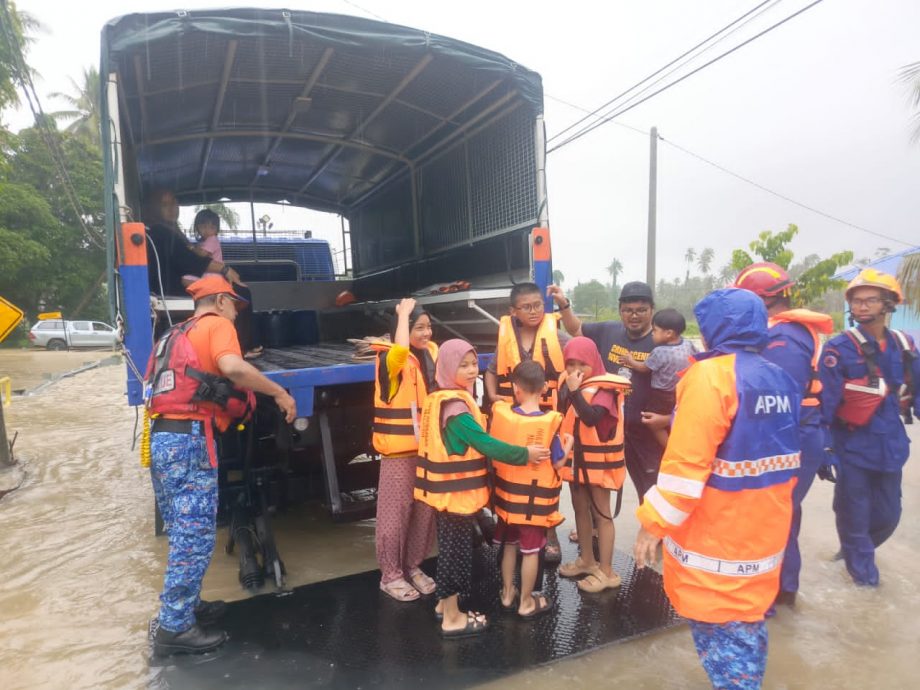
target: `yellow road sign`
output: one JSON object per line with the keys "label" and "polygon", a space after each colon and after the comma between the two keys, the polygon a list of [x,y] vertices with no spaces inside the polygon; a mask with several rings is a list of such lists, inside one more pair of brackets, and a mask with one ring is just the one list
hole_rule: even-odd
{"label": "yellow road sign", "polygon": [[62,314],[59,310],[54,312],[50,312],[40,313],[38,316],[38,320],[62,319]]}
{"label": "yellow road sign", "polygon": [[23,318],[23,311],[0,296],[0,343],[13,331]]}

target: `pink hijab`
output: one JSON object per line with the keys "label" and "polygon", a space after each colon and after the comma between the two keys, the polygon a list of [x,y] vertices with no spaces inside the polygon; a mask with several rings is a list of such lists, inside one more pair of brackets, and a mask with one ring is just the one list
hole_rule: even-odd
{"label": "pink hijab", "polygon": [[[460,363],[468,352],[475,352],[475,348],[465,340],[459,339],[452,339],[443,343],[439,348],[436,370],[436,379],[439,390],[459,389],[456,383],[456,378]],[[472,389],[467,392],[473,393]]]}
{"label": "pink hijab", "polygon": [[[593,340],[583,336],[576,336],[567,342],[563,351],[564,361],[575,360],[591,365],[591,377],[603,375],[606,371],[603,360]],[[602,439],[609,439],[615,428],[615,421],[618,416],[618,407],[616,397],[612,391],[606,390],[601,390],[594,397],[591,404],[601,406],[607,409],[608,415],[598,425],[598,432]]]}
{"label": "pink hijab", "polygon": [[591,366],[591,376],[599,376],[605,374],[606,370],[600,354],[594,341],[584,336],[577,336],[570,339],[566,344],[563,352],[565,361],[574,360],[580,361]]}

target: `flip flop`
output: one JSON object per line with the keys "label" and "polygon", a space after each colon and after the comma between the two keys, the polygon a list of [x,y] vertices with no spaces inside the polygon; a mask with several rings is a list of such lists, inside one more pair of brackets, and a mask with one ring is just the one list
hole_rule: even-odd
{"label": "flip flop", "polygon": [[467,612],[468,622],[464,628],[456,630],[447,630],[441,629],[441,636],[446,639],[451,639],[471,637],[479,635],[485,632],[489,629],[489,621],[486,619],[480,621],[477,617],[482,614],[474,612]]}
{"label": "flip flop", "polygon": [[402,602],[408,602],[417,600],[420,596],[419,591],[403,579],[399,579],[385,584],[381,581],[380,586],[380,590],[395,600]]}
{"label": "flip flop", "polygon": [[560,576],[568,578],[575,578],[583,575],[587,575],[592,573],[596,565],[587,565],[581,564],[577,561],[571,561],[560,566],[557,571]]}
{"label": "flip flop", "polygon": [[516,611],[518,607],[517,603],[520,593],[517,587],[513,587],[513,594],[511,604],[506,606],[501,600],[501,591],[499,596],[500,600],[501,607],[504,611],[508,612],[512,612]]}
{"label": "flip flop", "polygon": [[585,578],[576,583],[578,587],[581,591],[592,593],[598,593],[608,589],[612,589],[621,586],[621,578],[614,570],[609,578],[601,571],[599,567],[595,567]]}
{"label": "flip flop", "polygon": [[428,595],[433,594],[436,590],[436,581],[430,577],[420,569],[416,569],[409,576],[412,586],[422,595]]}
{"label": "flip flop", "polygon": [[[552,610],[554,602],[553,599],[545,595],[532,594],[535,606],[534,610],[526,614],[518,613],[519,617],[526,619],[530,619],[538,617]],[[543,605],[539,604],[542,599]]]}

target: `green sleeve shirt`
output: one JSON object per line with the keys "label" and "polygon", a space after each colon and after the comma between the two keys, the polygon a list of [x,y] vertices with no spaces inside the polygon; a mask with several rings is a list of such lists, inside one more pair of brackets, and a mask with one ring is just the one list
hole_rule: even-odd
{"label": "green sleeve shirt", "polygon": [[444,431],[444,441],[447,452],[452,455],[464,455],[470,446],[485,456],[497,461],[512,465],[525,465],[528,461],[528,452],[526,447],[511,445],[490,436],[476,421],[470,413],[463,413],[449,418]]}

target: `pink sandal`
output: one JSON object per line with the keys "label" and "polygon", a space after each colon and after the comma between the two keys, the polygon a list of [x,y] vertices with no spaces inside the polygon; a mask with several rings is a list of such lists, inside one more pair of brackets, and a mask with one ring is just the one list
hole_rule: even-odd
{"label": "pink sandal", "polygon": [[422,595],[430,595],[436,591],[436,581],[430,577],[418,568],[410,573],[409,579],[416,590]]}
{"label": "pink sandal", "polygon": [[379,589],[397,601],[406,602],[417,600],[420,596],[419,591],[404,579],[398,579],[385,584],[381,581]]}

